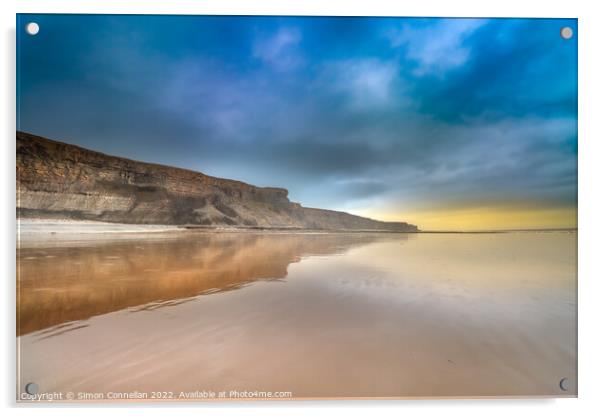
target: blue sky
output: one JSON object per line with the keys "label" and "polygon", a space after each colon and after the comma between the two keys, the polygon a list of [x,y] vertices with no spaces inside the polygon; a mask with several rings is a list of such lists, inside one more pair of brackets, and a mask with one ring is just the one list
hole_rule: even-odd
{"label": "blue sky", "polygon": [[[262,186],[277,186],[289,189],[291,199],[304,205],[342,210],[382,219],[411,221],[426,229],[531,228],[575,225],[577,182],[577,23],[576,19],[482,19],[176,16],[58,15],[18,15],[18,129],[115,155],[193,169],[215,176],[231,178]],[[30,37],[22,29],[29,20],[39,22],[40,33]],[[560,28],[570,26],[576,35],[568,41],[560,38]]]}

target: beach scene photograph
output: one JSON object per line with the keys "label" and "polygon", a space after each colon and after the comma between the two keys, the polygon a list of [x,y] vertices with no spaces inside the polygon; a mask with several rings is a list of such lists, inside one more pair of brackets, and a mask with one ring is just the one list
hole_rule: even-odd
{"label": "beach scene photograph", "polygon": [[113,402],[577,397],[577,19],[139,15],[17,14],[16,249],[16,401],[27,403],[109,403]]}

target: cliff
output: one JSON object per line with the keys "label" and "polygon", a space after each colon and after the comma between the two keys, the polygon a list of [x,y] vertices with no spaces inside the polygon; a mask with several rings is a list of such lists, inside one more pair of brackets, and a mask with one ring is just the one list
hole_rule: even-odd
{"label": "cliff", "polygon": [[401,222],[383,222],[335,211],[302,207],[289,201],[287,189],[257,187],[238,181],[213,177],[189,170],[135,161],[112,156],[22,132],[17,132],[17,210],[20,217],[29,217],[96,220],[110,222],[140,224],[176,224],[185,225],[340,230],[372,230],[409,232],[418,231],[416,226]]}

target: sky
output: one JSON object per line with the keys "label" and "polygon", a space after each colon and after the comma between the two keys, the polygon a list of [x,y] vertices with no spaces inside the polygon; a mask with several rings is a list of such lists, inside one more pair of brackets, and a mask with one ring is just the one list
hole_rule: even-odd
{"label": "sky", "polygon": [[[17,16],[17,129],[118,156],[196,170],[210,175],[240,180],[255,185],[288,188],[290,199],[305,206],[334,209],[383,220],[412,222],[424,230],[477,230],[576,227],[577,186],[577,19],[487,19],[211,16],[27,15]],[[38,35],[30,36],[22,29],[33,20],[41,26]],[[567,40],[559,35],[564,26],[572,27],[575,36]]]}

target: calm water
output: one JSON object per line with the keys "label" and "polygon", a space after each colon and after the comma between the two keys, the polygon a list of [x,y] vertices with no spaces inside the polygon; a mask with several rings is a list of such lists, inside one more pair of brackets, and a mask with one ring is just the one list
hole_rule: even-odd
{"label": "calm water", "polygon": [[[179,233],[110,240],[62,241],[19,249],[18,315],[19,391],[29,382],[37,383],[41,392],[174,392],[176,399],[181,392],[212,391],[291,392],[293,397],[379,397],[517,395],[574,395],[576,391],[576,233],[461,234],[292,234]],[[560,379],[568,378],[569,392],[559,389]]]}

